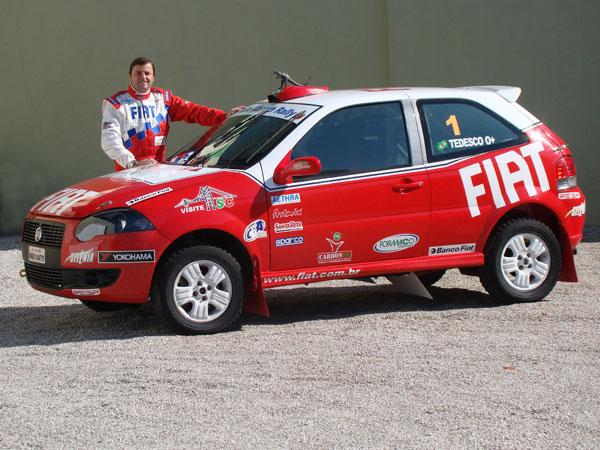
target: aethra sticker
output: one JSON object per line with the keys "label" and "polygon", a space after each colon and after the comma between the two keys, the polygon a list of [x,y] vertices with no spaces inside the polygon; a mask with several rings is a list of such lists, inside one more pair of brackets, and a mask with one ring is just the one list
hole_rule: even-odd
{"label": "aethra sticker", "polygon": [[401,251],[412,247],[416,245],[419,241],[419,236],[412,234],[400,234],[392,236],[384,238],[379,241],[373,246],[373,250],[379,253],[388,253]]}
{"label": "aethra sticker", "polygon": [[78,296],[95,296],[100,295],[100,289],[72,289],[71,291],[73,295]]}
{"label": "aethra sticker", "polygon": [[292,237],[276,239],[275,241],[275,245],[276,247],[289,246],[296,245],[300,245],[304,243],[304,238],[301,236],[296,236]]}
{"label": "aethra sticker", "polygon": [[244,240],[247,242],[251,242],[257,239],[267,237],[266,226],[266,222],[259,219],[249,224],[246,228],[244,234]]}
{"label": "aethra sticker", "polygon": [[278,205],[288,204],[299,203],[301,202],[301,198],[299,193],[291,193],[289,194],[284,194],[276,196],[272,196],[271,198],[271,202],[273,206]]}
{"label": "aethra sticker", "polygon": [[98,251],[98,263],[138,263],[155,262],[155,250],[140,250],[136,251]]}
{"label": "aethra sticker", "polygon": [[454,254],[467,253],[474,252],[476,247],[475,243],[467,243],[463,244],[459,244],[441,246],[429,247],[429,256],[436,255]]}
{"label": "aethra sticker", "polygon": [[168,187],[135,198],[128,201],[126,201],[126,205],[129,206],[161,195],[172,191],[172,188]]}

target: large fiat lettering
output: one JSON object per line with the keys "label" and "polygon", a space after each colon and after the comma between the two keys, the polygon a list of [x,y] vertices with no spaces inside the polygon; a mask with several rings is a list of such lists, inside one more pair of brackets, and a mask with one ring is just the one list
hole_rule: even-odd
{"label": "large fiat lettering", "polygon": [[459,170],[471,216],[475,217],[481,214],[478,203],[478,198],[486,194],[487,190],[485,184],[474,184],[473,177],[481,173],[483,167],[495,207],[500,208],[506,206],[505,194],[511,204],[519,201],[520,199],[515,187],[519,183],[523,183],[528,196],[531,197],[536,195],[537,191],[529,166],[526,159],[531,160],[538,181],[540,192],[549,191],[549,182],[540,155],[543,150],[543,146],[539,141],[519,148],[520,154],[516,151],[509,151],[494,158],[500,174],[501,183],[498,177],[491,158],[465,167]]}

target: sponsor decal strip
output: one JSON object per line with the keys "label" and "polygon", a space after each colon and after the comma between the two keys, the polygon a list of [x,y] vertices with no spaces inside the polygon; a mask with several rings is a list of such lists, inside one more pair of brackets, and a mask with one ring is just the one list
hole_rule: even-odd
{"label": "sponsor decal strip", "polygon": [[583,202],[579,205],[574,207],[567,213],[565,217],[570,217],[568,216],[575,217],[580,217],[585,215],[586,211],[586,206],[585,202]]}
{"label": "sponsor decal strip", "polygon": [[581,198],[581,194],[578,192],[559,192],[558,194],[558,198],[561,200],[573,199],[577,199]]}
{"label": "sponsor decal strip", "polygon": [[[202,186],[194,199],[183,198],[179,203],[174,206],[176,208],[180,208],[181,213],[184,214],[200,211],[211,211],[226,208],[230,208],[234,206],[234,199],[238,196],[209,186]],[[201,204],[194,206],[189,206],[197,203]]]}
{"label": "sponsor decal strip", "polygon": [[271,202],[273,206],[287,204],[299,203],[301,202],[301,198],[299,193],[291,193],[289,194],[285,194],[274,196],[271,197]]}
{"label": "sponsor decal strip", "polygon": [[412,247],[416,245],[419,241],[419,236],[414,234],[399,234],[397,235],[391,236],[384,238],[379,241],[374,245],[373,250],[379,253],[385,253],[396,252],[404,250]]}
{"label": "sponsor decal strip", "polygon": [[77,252],[73,252],[65,259],[65,263],[74,263],[78,264],[89,263],[93,262],[94,258],[94,248],[87,250],[82,250]]}
{"label": "sponsor decal strip", "polygon": [[263,284],[266,285],[289,282],[317,280],[329,278],[344,278],[357,275],[360,273],[360,269],[356,269],[348,268],[347,270],[327,271],[299,272],[296,274],[271,277],[263,277]]}
{"label": "sponsor decal strip", "polygon": [[72,289],[71,291],[73,295],[78,296],[95,296],[100,295],[100,289]]}
{"label": "sponsor decal strip", "polygon": [[299,231],[303,230],[303,225],[301,221],[288,221],[290,222],[280,223],[274,223],[274,229],[275,233],[281,233],[295,231]]}
{"label": "sponsor decal strip", "polygon": [[275,246],[278,247],[297,245],[301,245],[305,242],[303,236],[293,236],[295,237],[280,238],[275,240]]}
{"label": "sponsor decal strip", "polygon": [[172,188],[168,187],[167,187],[135,198],[128,201],[126,201],[126,205],[129,206],[133,205],[140,202],[150,199],[172,191]]}

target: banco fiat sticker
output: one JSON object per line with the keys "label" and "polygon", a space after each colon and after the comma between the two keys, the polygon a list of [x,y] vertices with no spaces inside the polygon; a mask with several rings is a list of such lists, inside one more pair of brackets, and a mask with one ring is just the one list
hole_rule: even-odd
{"label": "banco fiat sticker", "polygon": [[373,250],[379,253],[388,253],[401,251],[412,247],[416,245],[419,241],[419,236],[414,234],[399,234],[384,238],[379,241],[373,246]]}
{"label": "banco fiat sticker", "polygon": [[429,256],[436,255],[457,254],[474,252],[476,247],[476,243],[466,243],[462,244],[458,244],[429,247]]}
{"label": "banco fiat sticker", "polygon": [[[226,208],[230,208],[234,206],[234,199],[238,196],[209,186],[204,186],[199,189],[198,195],[192,199],[184,198],[177,204],[173,207],[180,208],[181,214],[186,214],[201,211],[211,211]],[[196,206],[190,206],[196,204]]]}
{"label": "banco fiat sticker", "polygon": [[271,203],[273,206],[286,204],[301,203],[301,198],[299,193],[291,193],[289,194],[284,194],[275,196],[271,196]]}
{"label": "banco fiat sticker", "polygon": [[257,240],[255,239],[263,238],[267,237],[266,227],[266,223],[263,219],[259,219],[249,224],[246,228],[244,232],[244,240],[247,242],[251,242]]}

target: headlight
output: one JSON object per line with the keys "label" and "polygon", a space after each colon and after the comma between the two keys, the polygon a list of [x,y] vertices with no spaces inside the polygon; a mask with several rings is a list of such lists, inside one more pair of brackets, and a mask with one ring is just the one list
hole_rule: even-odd
{"label": "headlight", "polygon": [[84,242],[92,239],[97,236],[101,235],[114,234],[128,232],[154,230],[154,227],[151,222],[140,213],[131,209],[115,209],[88,217],[81,221],[75,232],[77,239]]}

